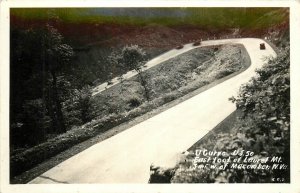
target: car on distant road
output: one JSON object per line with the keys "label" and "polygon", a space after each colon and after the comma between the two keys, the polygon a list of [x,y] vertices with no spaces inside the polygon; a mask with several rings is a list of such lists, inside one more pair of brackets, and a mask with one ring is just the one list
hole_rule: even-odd
{"label": "car on distant road", "polygon": [[193,43],[193,46],[198,46],[202,43],[199,41],[197,41]]}
{"label": "car on distant road", "polygon": [[260,46],[260,50],[265,50],[266,48],[264,43],[261,43]]}
{"label": "car on distant road", "polygon": [[175,48],[178,49],[182,49],[183,47],[183,45],[179,45]]}

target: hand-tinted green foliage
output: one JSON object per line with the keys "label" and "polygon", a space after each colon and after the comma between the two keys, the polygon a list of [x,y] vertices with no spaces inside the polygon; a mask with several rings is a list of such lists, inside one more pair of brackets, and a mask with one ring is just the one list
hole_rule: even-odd
{"label": "hand-tinted green foliage", "polygon": [[[56,12],[63,21],[67,23],[113,23],[127,25],[144,25],[156,23],[162,25],[197,25],[203,27],[224,29],[226,27],[232,28],[237,27],[267,27],[283,20],[287,17],[287,14],[285,8],[232,8],[217,7],[213,8],[209,7],[195,8],[196,7],[188,8],[163,8],[158,8],[110,8],[63,8],[55,9]],[[49,8],[35,9],[37,8],[15,8],[11,11],[14,16],[16,16],[27,19],[37,19],[42,20],[48,17],[46,14]],[[259,26],[255,23],[252,21],[258,21]]]}

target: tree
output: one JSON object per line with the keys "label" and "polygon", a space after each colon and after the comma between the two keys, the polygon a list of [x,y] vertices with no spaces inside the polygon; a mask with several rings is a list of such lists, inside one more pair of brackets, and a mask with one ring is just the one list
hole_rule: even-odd
{"label": "tree", "polygon": [[92,95],[91,94],[91,88],[87,86],[80,90],[78,97],[78,104],[80,112],[80,117],[82,121],[83,124],[91,120],[92,119],[91,114],[91,110],[92,106],[91,99]]}
{"label": "tree", "polygon": [[11,109],[10,113],[11,133],[11,143],[21,147],[29,145],[34,145],[46,139],[46,134],[52,132],[61,133],[66,131],[65,119],[63,114],[64,102],[68,96],[67,94],[69,87],[64,87],[65,83],[68,83],[66,75],[62,73],[69,63],[73,55],[73,51],[72,47],[64,43],[63,37],[54,26],[59,22],[53,11],[53,15],[49,14],[49,20],[44,25],[37,27],[28,27],[24,29],[13,27],[10,32],[11,37],[10,68],[10,86],[11,96],[10,101]]}
{"label": "tree", "polygon": [[58,89],[57,84],[58,86],[57,74],[63,67],[69,63],[71,58],[74,54],[72,47],[69,45],[64,43],[62,35],[50,24],[48,24],[52,22],[53,17],[51,16],[50,21],[46,26],[46,30],[42,40],[42,54],[41,52],[42,57],[43,65],[46,71],[50,73],[51,77],[51,85],[49,85],[46,96],[48,96],[47,101],[47,105],[52,122],[53,128],[55,132],[60,133],[66,132],[66,128],[62,111],[62,107],[61,100],[59,96]]}
{"label": "tree", "polygon": [[135,70],[138,74],[139,80],[141,85],[144,89],[144,94],[146,99],[150,101],[150,90],[147,84],[147,78],[143,71],[146,61],[146,52],[141,48],[137,45],[133,45],[129,46],[125,46],[121,51],[122,52],[113,52],[109,57],[110,62],[116,64],[120,67],[126,69],[126,71],[133,70]]}
{"label": "tree", "polygon": [[137,45],[132,45],[130,46],[126,46],[122,49],[121,56],[121,61],[123,65],[125,65],[126,68],[130,70],[134,70],[138,72],[138,73],[141,72],[145,64],[146,58],[145,60],[146,53],[144,50]]}

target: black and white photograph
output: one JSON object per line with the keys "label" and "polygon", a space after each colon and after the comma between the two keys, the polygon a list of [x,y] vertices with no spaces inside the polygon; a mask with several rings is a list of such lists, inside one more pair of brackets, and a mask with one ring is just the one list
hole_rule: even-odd
{"label": "black and white photograph", "polygon": [[1,130],[5,130],[5,134],[1,133],[1,152],[5,149],[6,154],[1,153],[1,168],[6,158],[7,186],[15,187],[54,184],[62,186],[79,184],[92,185],[139,184],[149,186],[179,184],[210,185],[218,183],[232,184],[291,185],[296,179],[292,176],[300,170],[293,165],[296,159],[294,143],[299,144],[295,136],[297,128],[291,124],[296,117],[291,115],[292,103],[290,59],[292,51],[292,6],[284,6],[219,6],[181,6],[136,6],[130,5],[98,6],[15,6],[6,6],[7,14],[1,21],[7,21],[7,60],[0,60],[8,68],[6,85],[1,82],[2,90],[6,89],[6,97],[1,95],[1,104],[7,105],[7,111],[1,111]]}

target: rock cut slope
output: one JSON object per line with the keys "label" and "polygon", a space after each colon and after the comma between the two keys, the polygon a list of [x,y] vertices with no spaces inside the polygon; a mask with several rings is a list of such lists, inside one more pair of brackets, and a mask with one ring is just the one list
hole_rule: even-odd
{"label": "rock cut slope", "polygon": [[[227,98],[236,95],[242,83],[246,83],[251,77],[255,75],[255,69],[260,67],[264,62],[266,57],[276,57],[276,53],[267,43],[260,39],[250,38],[245,38],[241,39],[232,39],[207,41],[203,42],[203,46],[238,43],[244,45],[251,59],[251,66],[245,71],[240,74],[217,85],[210,89],[183,102],[178,105],[163,112],[127,130],[93,146],[56,166],[30,182],[31,184],[46,183],[147,183],[150,175],[149,170],[151,164],[169,167],[175,165],[178,154],[187,149],[236,109],[234,105]],[[259,43],[266,43],[266,50],[259,50]]]}

